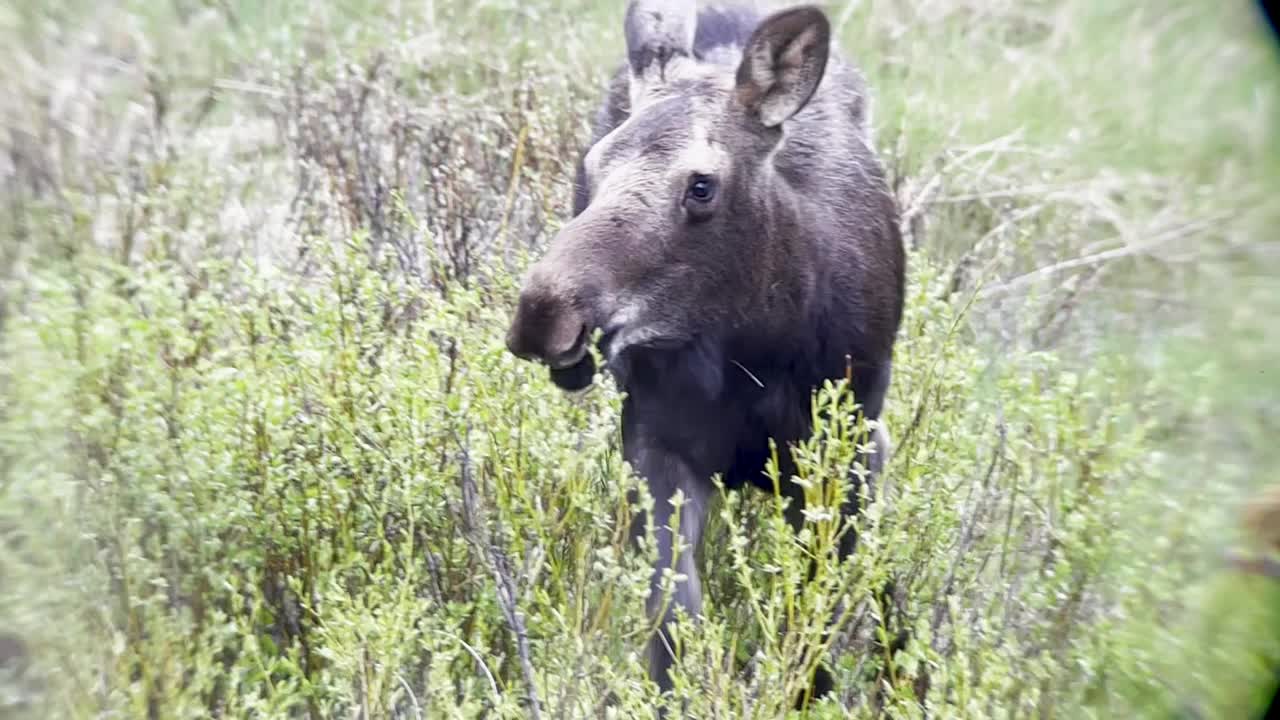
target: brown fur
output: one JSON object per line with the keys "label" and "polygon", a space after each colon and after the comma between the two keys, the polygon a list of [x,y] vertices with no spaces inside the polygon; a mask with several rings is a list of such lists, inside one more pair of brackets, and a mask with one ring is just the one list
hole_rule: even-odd
{"label": "brown fur", "polygon": [[[550,364],[553,381],[569,390],[589,385],[596,366],[586,348],[586,333],[599,328],[608,369],[627,393],[623,411],[624,454],[655,496],[654,514],[634,532],[654,531],[660,552],[650,612],[662,606],[656,590],[662,567],[673,565],[689,578],[675,590],[674,603],[696,616],[702,596],[691,553],[676,553],[668,498],[680,491],[687,500],[678,525],[685,541],[697,548],[715,473],[731,487],[771,487],[762,474],[771,439],[784,447],[810,433],[810,393],[825,380],[851,376],[854,394],[868,419],[879,418],[890,377],[892,351],[902,312],[905,261],[895,204],[869,138],[864,86],[860,75],[831,50],[829,22],[816,7],[791,8],[759,21],[748,9],[709,9],[694,16],[691,3],[633,0],[627,11],[628,64],[614,75],[578,171],[573,218],[528,273],[508,337],[511,352]],[[650,673],[666,688],[669,657],[665,627],[650,643]],[[799,526],[802,497],[789,487],[792,520]],[[883,461],[884,434],[876,433],[880,457],[861,459],[876,467]],[[831,683],[824,675],[817,680],[819,694]],[[785,457],[783,478],[794,469]],[[852,495],[843,510],[856,511]]]}

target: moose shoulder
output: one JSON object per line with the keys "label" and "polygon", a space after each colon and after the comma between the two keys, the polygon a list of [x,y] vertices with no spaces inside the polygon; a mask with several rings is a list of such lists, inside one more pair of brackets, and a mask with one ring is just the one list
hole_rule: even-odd
{"label": "moose shoulder", "polygon": [[[673,493],[684,494],[678,531],[691,548],[699,545],[714,474],[720,474],[731,488],[751,484],[772,490],[763,473],[771,439],[781,448],[810,434],[811,392],[826,380],[847,377],[866,417],[878,419],[890,379],[891,356],[903,306],[904,253],[898,227],[898,212],[869,138],[864,87],[860,74],[832,53],[829,21],[817,7],[795,7],[761,18],[745,8],[695,8],[691,1],[631,0],[625,15],[627,63],[614,77],[577,174],[574,214],[526,277],[506,343],[513,354],[548,364],[554,383],[570,391],[590,384],[596,368],[587,346],[598,329],[607,369],[626,392],[622,421],[625,458],[647,482],[656,503],[650,517],[635,523],[635,533],[653,532],[660,551],[649,612],[664,607],[656,589],[664,566],[685,575],[649,648],[650,675],[664,688],[669,686],[670,646],[664,633],[677,604],[696,616],[701,606],[700,582],[691,552],[679,552],[670,527]],[[797,524],[802,496],[796,493],[789,508]],[[887,448],[879,431],[873,469]],[[815,691],[824,693],[830,679],[820,673]],[[783,457],[784,478],[793,470]],[[856,510],[852,495],[844,511]]]}

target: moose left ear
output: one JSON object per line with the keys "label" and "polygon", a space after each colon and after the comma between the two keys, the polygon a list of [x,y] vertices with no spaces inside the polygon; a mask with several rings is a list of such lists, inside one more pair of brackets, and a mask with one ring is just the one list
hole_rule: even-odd
{"label": "moose left ear", "polygon": [[779,12],[763,20],[748,40],[736,77],[736,98],[738,103],[767,127],[776,127],[802,109],[812,97],[824,74],[830,48],[830,24],[824,13],[816,7],[802,6]]}
{"label": "moose left ear", "polygon": [[656,65],[660,71],[672,57],[692,55],[697,21],[697,9],[694,0],[631,0],[628,4],[625,17],[624,28],[629,63],[634,77],[643,76]]}

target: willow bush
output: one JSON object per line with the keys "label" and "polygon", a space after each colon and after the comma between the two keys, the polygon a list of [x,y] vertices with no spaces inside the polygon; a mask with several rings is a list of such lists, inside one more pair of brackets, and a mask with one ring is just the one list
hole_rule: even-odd
{"label": "willow bush", "polygon": [[[877,127],[910,244],[908,298],[885,418],[894,449],[851,529],[832,510],[867,428],[845,386],[816,387],[814,436],[796,447],[797,476],[771,480],[802,485],[810,502],[803,530],[793,533],[774,494],[719,492],[698,562],[708,594],[704,617],[677,627],[682,657],[671,696],[659,699],[641,664],[651,547],[627,543],[632,504],[652,502],[620,456],[618,389],[604,376],[582,397],[560,394],[538,366],[512,358],[502,343],[521,272],[566,218],[572,169],[621,12],[574,3],[270,4],[61,3],[0,10],[7,138],[0,200],[0,710],[18,717],[649,718],[661,703],[690,717],[784,718],[817,662],[831,658],[837,692],[808,710],[808,717],[1242,717],[1255,709],[1280,659],[1280,597],[1272,580],[1226,573],[1218,551],[1235,543],[1234,509],[1260,478],[1275,415],[1234,368],[1267,368],[1266,300],[1253,276],[1269,256],[1252,242],[1274,217],[1254,201],[1273,186],[1251,131],[1275,88],[1221,79],[1206,58],[1256,56],[1219,40],[1216,8],[1185,3],[1168,25],[1146,26],[1141,7],[940,3],[938,14],[872,2],[828,9],[880,94]],[[1179,119],[1144,137],[1121,123],[1148,99]],[[1149,53],[1187,59],[1175,93],[1147,62]],[[828,553],[840,532],[857,532],[858,552],[840,564]],[[1227,310],[1188,288],[1218,287],[1229,277],[1233,295]],[[1224,112],[1190,112],[1209,98]],[[1012,77],[999,62],[1021,58]]]}

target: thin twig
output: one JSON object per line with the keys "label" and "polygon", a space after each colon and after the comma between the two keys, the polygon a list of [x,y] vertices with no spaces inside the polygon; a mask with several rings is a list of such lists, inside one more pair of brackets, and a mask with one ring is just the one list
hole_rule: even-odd
{"label": "thin twig", "polygon": [[498,239],[505,239],[510,218],[515,204],[520,178],[524,163],[525,147],[528,135],[529,128],[527,124],[521,126],[517,136],[517,141],[512,161],[512,165],[507,195],[497,234]]}
{"label": "thin twig", "polygon": [[1147,241],[1115,248],[1058,262],[1021,275],[1006,282],[986,287],[981,291],[980,296],[985,299],[1017,290],[1061,272],[1073,269],[1092,266],[1148,252],[1160,246],[1195,233],[1223,220],[1225,216],[1216,216],[1201,221],[1185,224],[1158,234]]}
{"label": "thin twig", "polygon": [[[1007,440],[1007,427],[1001,414],[996,425],[998,440],[997,445],[992,454],[991,460],[981,482],[982,493],[975,506],[969,508],[969,517],[962,524],[961,537],[939,594],[939,600],[935,605],[931,625],[931,634],[933,638],[933,648],[935,652],[942,652],[942,640],[939,632],[948,607],[945,599],[953,593],[956,579],[957,570],[962,559],[967,558],[976,537],[975,531],[982,513],[982,508],[992,491],[991,481],[996,469],[1004,459]],[[949,651],[951,643],[949,638],[947,645]]]}
{"label": "thin twig", "polygon": [[280,89],[258,83],[226,78],[216,80],[213,84],[215,88],[227,91],[262,95],[276,99],[285,97],[286,93]]}
{"label": "thin twig", "polygon": [[736,360],[731,360],[731,362],[744,372],[758,387],[762,388],[766,387],[760,379],[744,366]]}
{"label": "thin twig", "polygon": [[397,673],[396,677],[408,695],[415,712],[415,716],[419,718],[423,717],[418,701],[415,694],[403,677],[403,676]]}
{"label": "thin twig", "polygon": [[526,697],[530,717],[537,720],[541,717],[540,706],[530,653],[528,635],[523,616],[517,605],[518,589],[512,576],[510,561],[502,551],[492,542],[484,522],[479,516],[478,497],[466,440],[454,434],[459,447],[460,477],[462,500],[461,514],[464,533],[473,546],[487,559],[495,584],[498,603],[508,626],[514,637],[519,661],[526,688]]}
{"label": "thin twig", "polygon": [[485,662],[481,654],[473,647],[465,641],[458,637],[442,631],[436,630],[429,630],[433,632],[458,643],[470,654],[480,667],[488,681],[496,701],[501,695],[495,678]]}

